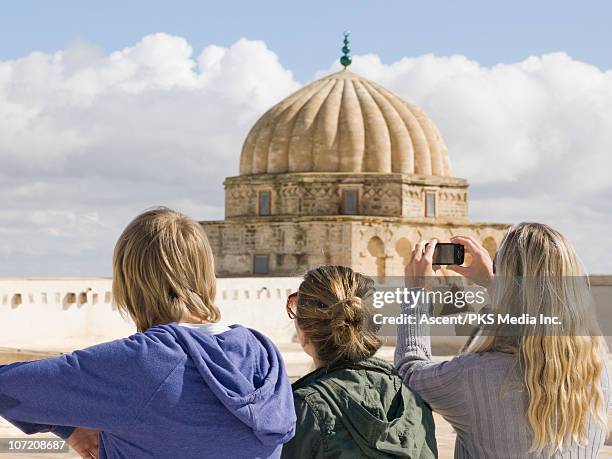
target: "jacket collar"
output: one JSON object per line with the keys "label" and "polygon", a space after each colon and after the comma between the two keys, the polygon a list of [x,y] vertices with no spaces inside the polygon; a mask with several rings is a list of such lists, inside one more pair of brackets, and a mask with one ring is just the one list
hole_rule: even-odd
{"label": "jacket collar", "polygon": [[335,372],[346,369],[360,370],[364,369],[369,370],[379,371],[389,375],[397,373],[393,366],[387,362],[376,357],[371,357],[361,361],[355,362],[343,362],[332,365],[319,368],[303,376],[292,384],[292,389],[295,390],[305,387],[322,378],[333,375]]}

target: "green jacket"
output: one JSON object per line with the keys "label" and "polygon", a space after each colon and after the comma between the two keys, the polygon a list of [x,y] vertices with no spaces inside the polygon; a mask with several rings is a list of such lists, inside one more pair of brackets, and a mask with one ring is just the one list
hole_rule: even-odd
{"label": "green jacket", "polygon": [[405,386],[393,366],[377,358],[371,358],[361,362],[344,364],[331,368],[319,369],[303,377],[293,384],[294,400],[297,415],[296,436],[283,447],[282,458],[380,458],[401,457],[419,459],[437,458],[434,422],[430,408]]}

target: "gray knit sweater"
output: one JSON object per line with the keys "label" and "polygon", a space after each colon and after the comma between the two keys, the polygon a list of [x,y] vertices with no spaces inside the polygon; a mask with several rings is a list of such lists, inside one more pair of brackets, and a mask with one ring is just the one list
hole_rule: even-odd
{"label": "gray knit sweater", "polygon": [[[457,434],[454,458],[514,458],[518,459],[551,457],[556,458],[596,458],[606,438],[606,429],[593,416],[588,423],[588,443],[584,445],[573,444],[551,456],[528,452],[533,438],[526,417],[528,398],[522,387],[519,371],[514,367],[514,355],[498,352],[457,356],[449,361],[438,363],[432,362],[428,325],[398,325],[398,342],[395,355],[395,364],[405,383],[451,424]],[[602,385],[606,406],[610,403],[610,379],[607,364],[602,379]],[[416,310],[418,315],[427,309],[425,305],[419,305]],[[415,313],[405,305],[401,308],[403,313]]]}

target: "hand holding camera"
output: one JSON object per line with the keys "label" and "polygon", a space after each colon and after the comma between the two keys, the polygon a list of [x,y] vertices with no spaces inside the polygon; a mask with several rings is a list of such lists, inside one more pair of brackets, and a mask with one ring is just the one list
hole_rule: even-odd
{"label": "hand holding camera", "polygon": [[483,245],[471,236],[456,236],[451,238],[451,242],[464,245],[465,253],[471,254],[471,262],[469,266],[457,265],[449,265],[448,269],[458,273],[466,277],[475,283],[483,287],[488,288],[494,275],[493,260]]}
{"label": "hand holding camera", "polygon": [[[436,273],[441,265],[447,265],[449,269],[466,277],[477,284],[487,288],[494,276],[493,262],[488,252],[477,240],[470,236],[456,236],[451,239],[452,243],[438,243],[435,239],[428,241],[421,241],[415,246],[405,272],[406,288],[425,288],[426,278],[436,276]],[[471,256],[471,262],[469,266],[463,266],[465,252]]]}
{"label": "hand holding camera", "polygon": [[405,274],[405,284],[407,288],[427,288],[431,286],[430,280],[435,276],[439,266],[433,264],[435,249],[436,251],[437,240],[433,239],[429,241],[421,241],[416,244],[411,256],[410,260],[406,267]]}

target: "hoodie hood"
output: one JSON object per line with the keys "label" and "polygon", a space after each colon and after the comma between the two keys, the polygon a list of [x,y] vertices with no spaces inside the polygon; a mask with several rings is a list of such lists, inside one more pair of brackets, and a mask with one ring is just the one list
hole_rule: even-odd
{"label": "hoodie hood", "polygon": [[426,430],[429,426],[433,431],[433,421],[430,410],[404,385],[391,365],[375,357],[356,363],[350,363],[331,368],[320,369],[300,379],[293,385],[294,391],[302,394],[317,393],[322,400],[329,417],[341,423],[363,455],[370,457],[418,457],[425,442]]}
{"label": "hoodie hood", "polygon": [[251,429],[263,445],[277,445],[285,443],[294,436],[296,418],[292,392],[281,355],[270,339],[258,332],[238,325],[231,326],[229,331],[213,335],[206,335],[192,329],[174,324],[160,325],[175,337],[177,342],[192,359],[204,381],[213,393],[230,412]]}

